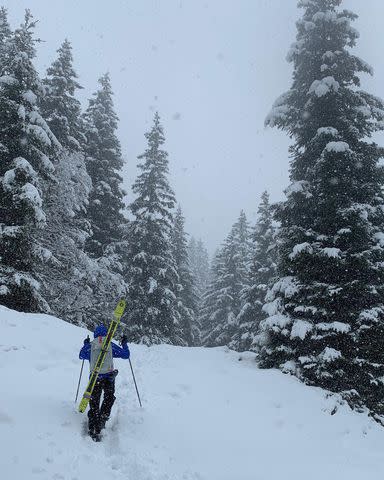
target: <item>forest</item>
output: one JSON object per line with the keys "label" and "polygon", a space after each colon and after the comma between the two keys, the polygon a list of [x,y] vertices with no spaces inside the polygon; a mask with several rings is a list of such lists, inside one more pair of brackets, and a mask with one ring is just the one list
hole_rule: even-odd
{"label": "forest", "polygon": [[370,138],[384,129],[384,101],[363,89],[364,75],[373,75],[373,69],[353,52],[360,34],[352,25],[358,16],[341,8],[341,0],[298,0],[301,16],[297,24],[296,40],[287,54],[293,72],[291,84],[266,113],[265,126],[282,130],[290,137],[290,183],[285,189],[286,200],[272,203],[267,188],[258,200],[256,223],[246,219],[247,204],[211,258],[203,241],[186,231],[183,210],[174,193],[165,143],[173,131],[164,131],[160,112],[154,112],[151,127],[145,132],[146,150],[130,161],[138,163],[139,174],[130,181],[133,199],[128,205],[123,187],[123,155],[117,131],[119,119],[114,104],[113,77],[103,72],[85,110],[77,96],[82,86],[75,69],[71,41],[66,38],[57,51],[56,58],[43,75],[36,68],[37,21],[28,9],[19,27],[10,26],[6,8],[0,9],[0,305],[22,312],[49,314],[90,330],[109,317],[119,297],[127,300],[127,314],[122,318],[130,343],[149,345],[166,344],[181,346],[227,347],[237,352],[252,352],[259,368],[280,370],[293,375],[306,384],[339,394],[354,410],[367,411],[378,422],[384,425],[384,149]]}

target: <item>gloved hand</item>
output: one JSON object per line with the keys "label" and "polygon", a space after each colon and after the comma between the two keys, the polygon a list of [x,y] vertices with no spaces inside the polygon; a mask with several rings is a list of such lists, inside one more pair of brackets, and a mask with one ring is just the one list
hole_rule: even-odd
{"label": "gloved hand", "polygon": [[127,344],[128,340],[127,336],[124,334],[121,338],[121,343],[122,345]]}
{"label": "gloved hand", "polygon": [[90,339],[88,335],[87,337],[84,341],[84,343],[83,341],[84,345],[86,345],[90,343]]}

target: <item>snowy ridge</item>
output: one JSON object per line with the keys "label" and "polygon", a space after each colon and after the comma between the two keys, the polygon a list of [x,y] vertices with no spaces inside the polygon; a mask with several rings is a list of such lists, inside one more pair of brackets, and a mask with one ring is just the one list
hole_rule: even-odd
{"label": "snowy ridge", "polygon": [[[240,355],[223,348],[211,349],[172,347],[164,345],[153,347],[131,345],[132,359],[143,401],[143,410],[138,407],[128,365],[121,360],[116,365],[120,372],[117,378],[117,400],[102,443],[96,444],[83,434],[86,417],[77,412],[73,403],[80,366],[77,355],[86,331],[49,316],[20,314],[0,306],[0,369],[2,388],[0,407],[0,426],[3,440],[0,455],[3,479],[78,480],[89,478],[96,480],[277,480],[334,479],[337,471],[337,480],[377,480],[384,475],[384,430],[365,415],[356,413],[338,402],[337,395],[327,399],[324,391],[302,385],[298,380],[274,370],[257,370],[252,353]],[[325,360],[338,352],[324,352]],[[83,375],[82,389],[87,378]]]}

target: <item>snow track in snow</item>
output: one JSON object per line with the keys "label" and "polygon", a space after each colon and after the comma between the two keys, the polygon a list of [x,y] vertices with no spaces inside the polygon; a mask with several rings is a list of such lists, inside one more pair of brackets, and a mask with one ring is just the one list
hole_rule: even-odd
{"label": "snow track in snow", "polygon": [[[363,414],[356,414],[320,389],[305,387],[294,378],[275,371],[257,370],[252,354],[240,355],[223,348],[211,349],[173,347],[165,345],[150,347],[131,345],[132,359],[143,403],[142,410],[138,405],[128,362],[117,359],[116,366],[120,372],[117,378],[116,402],[101,443],[94,443],[86,434],[86,415],[79,414],[73,402],[81,363],[78,359],[78,350],[88,332],[49,316],[20,314],[0,307],[0,375],[2,380],[0,402],[0,427],[1,437],[0,460],[2,479],[71,480],[213,480],[320,480],[325,478],[343,480],[378,480],[384,476],[384,430]],[[81,390],[85,387],[88,370],[86,365]]]}

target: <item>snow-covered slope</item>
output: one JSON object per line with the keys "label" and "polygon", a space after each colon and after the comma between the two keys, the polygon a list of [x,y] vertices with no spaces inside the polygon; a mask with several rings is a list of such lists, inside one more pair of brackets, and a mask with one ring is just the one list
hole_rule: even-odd
{"label": "snow-covered slope", "polygon": [[[341,405],[334,415],[329,414],[336,405],[335,400],[325,399],[324,391],[303,386],[293,378],[274,371],[261,371],[256,368],[251,356],[243,355],[243,361],[238,361],[239,355],[224,349],[194,349],[160,346],[150,348],[131,345],[132,359],[143,400],[143,410],[138,406],[128,364],[122,360],[116,362],[120,372],[117,382],[117,401],[102,443],[96,444],[83,434],[86,417],[76,412],[74,398],[80,367],[78,352],[86,331],[49,316],[20,314],[0,307],[0,456],[1,478],[5,480],[53,479],[58,480],[248,480],[344,480],[380,480],[384,474],[384,430],[366,417],[353,412]],[[84,374],[82,390],[87,379]]]}

